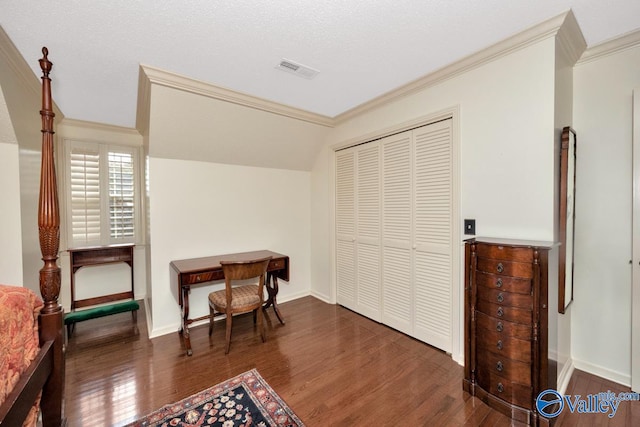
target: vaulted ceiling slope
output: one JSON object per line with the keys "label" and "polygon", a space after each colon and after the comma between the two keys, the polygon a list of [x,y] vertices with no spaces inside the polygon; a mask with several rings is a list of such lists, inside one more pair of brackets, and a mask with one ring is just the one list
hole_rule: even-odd
{"label": "vaulted ceiling slope", "polygon": [[[572,9],[589,47],[640,28],[640,1],[620,0],[613,4],[599,0],[348,0],[280,0],[276,2],[249,0],[153,0],[96,2],[17,0],[3,0],[0,4],[0,23],[25,59],[36,58],[43,45],[47,45],[56,58],[54,97],[66,117],[128,127],[135,127],[139,63],[146,65],[332,118],[370,100],[565,11]],[[294,61],[319,71],[314,79],[302,78],[275,68],[283,58]],[[28,63],[39,76],[37,59]]]}

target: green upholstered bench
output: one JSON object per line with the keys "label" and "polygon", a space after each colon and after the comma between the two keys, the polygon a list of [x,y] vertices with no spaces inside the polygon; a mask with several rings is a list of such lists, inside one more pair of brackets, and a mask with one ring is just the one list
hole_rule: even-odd
{"label": "green upholstered bench", "polygon": [[139,308],[139,303],[133,300],[104,305],[82,310],[74,311],[65,314],[64,318],[64,322],[67,327],[68,335],[70,337],[73,331],[73,327],[75,323],[87,320],[106,316],[119,313],[131,311],[132,313],[134,322],[137,322],[137,311]]}

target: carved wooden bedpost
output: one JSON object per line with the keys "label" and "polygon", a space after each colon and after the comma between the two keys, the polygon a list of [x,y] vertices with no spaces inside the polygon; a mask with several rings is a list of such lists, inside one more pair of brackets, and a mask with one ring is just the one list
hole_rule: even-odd
{"label": "carved wooden bedpost", "polygon": [[60,220],[53,147],[54,135],[53,125],[55,114],[52,107],[51,90],[49,75],[53,64],[47,58],[48,52],[47,47],[42,47],[43,58],[39,60],[42,71],[42,109],[40,113],[42,120],[42,157],[38,216],[39,238],[44,265],[40,271],[39,285],[44,304],[40,319],[40,341],[55,340],[54,348],[53,373],[44,386],[41,403],[45,417],[43,421],[44,427],[64,425],[63,412],[63,400],[65,369],[63,326],[63,310],[58,301],[61,285],[61,271],[57,264],[60,238]]}
{"label": "carved wooden bedpost", "polygon": [[38,215],[39,237],[44,266],[40,271],[40,290],[45,304],[42,313],[51,313],[63,310],[58,302],[61,284],[61,276],[60,269],[57,264],[60,237],[59,236],[60,222],[53,147],[53,123],[55,115],[52,109],[50,81],[48,76],[53,64],[47,59],[48,51],[46,47],[42,49],[44,56],[39,61],[43,72],[42,107],[40,113],[42,120],[42,156]]}

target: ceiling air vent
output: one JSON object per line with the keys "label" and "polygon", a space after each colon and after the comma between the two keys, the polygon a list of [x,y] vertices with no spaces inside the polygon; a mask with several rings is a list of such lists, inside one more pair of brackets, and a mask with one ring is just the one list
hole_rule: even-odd
{"label": "ceiling air vent", "polygon": [[288,72],[307,79],[311,79],[315,77],[319,72],[319,71],[307,66],[291,61],[287,59],[282,59],[276,68],[286,72]]}

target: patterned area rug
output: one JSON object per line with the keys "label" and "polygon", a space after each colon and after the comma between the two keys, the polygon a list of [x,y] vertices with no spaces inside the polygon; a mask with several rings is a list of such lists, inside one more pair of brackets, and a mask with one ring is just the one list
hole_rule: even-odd
{"label": "patterned area rug", "polygon": [[304,427],[303,423],[265,381],[255,369],[253,369],[176,403],[170,404],[126,426],[135,427],[158,426],[166,427],[177,426],[183,427],[192,426],[241,427],[255,426],[264,427],[278,426],[287,427]]}

